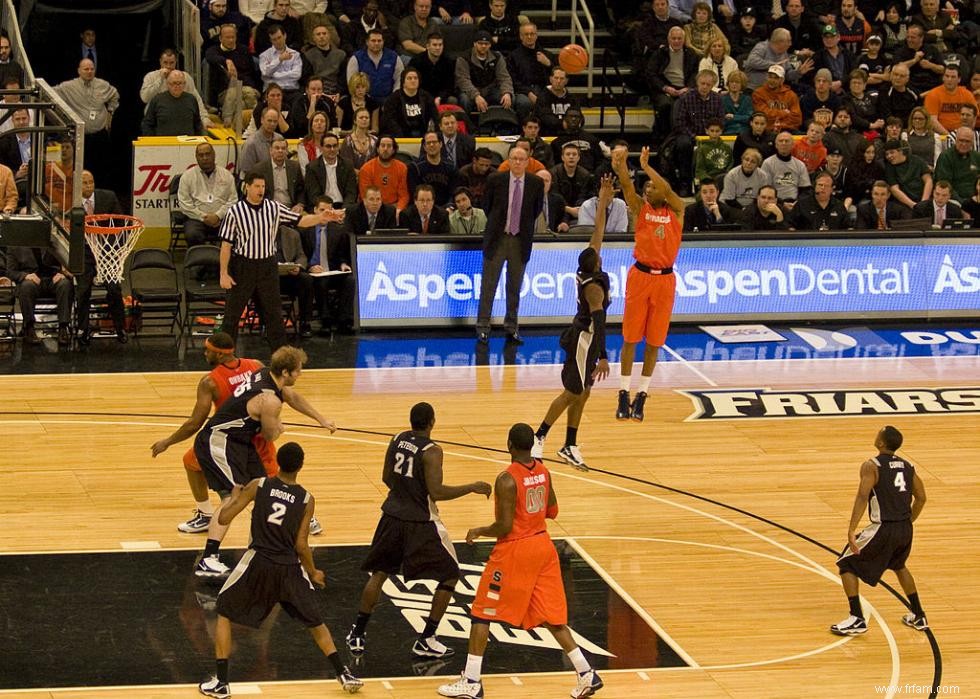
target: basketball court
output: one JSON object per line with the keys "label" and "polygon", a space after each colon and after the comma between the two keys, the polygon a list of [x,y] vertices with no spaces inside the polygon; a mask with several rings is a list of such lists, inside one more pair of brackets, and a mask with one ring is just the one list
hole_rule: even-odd
{"label": "basketball court", "polygon": [[[920,695],[976,695],[974,621],[980,609],[976,571],[977,484],[973,469],[980,446],[979,331],[972,329],[778,328],[787,342],[722,344],[697,331],[679,329],[667,340],[643,423],[616,423],[614,382],[593,391],[578,438],[592,471],[578,473],[556,460],[565,425],[559,420],[545,446],[562,510],[549,528],[561,551],[572,627],[605,679],[604,697],[858,697]],[[204,538],[175,531],[193,508],[180,462],[182,444],[153,460],[148,447],[183,421],[205,365],[191,351],[184,372],[2,376],[0,392],[24,398],[0,413],[11,448],[2,466],[8,485],[0,496],[4,635],[0,693],[20,697],[188,697],[212,669],[213,603],[218,588],[192,576],[191,566]],[[517,420],[537,425],[559,387],[554,335],[532,335],[521,349],[492,341],[487,357],[475,354],[471,338],[413,339],[383,336],[354,339],[352,368],[304,371],[297,387],[342,428],[333,436],[288,413],[289,433],[308,453],[300,481],[315,494],[324,534],[313,539],[316,562],[328,574],[322,609],[338,642],[351,624],[364,576],[358,569],[384,497],[380,465],[389,436],[406,428],[410,405],[426,399],[437,409],[433,436],[444,445],[446,482],[491,481],[506,464],[506,431]],[[861,462],[874,454],[873,437],[883,424],[894,424],[906,435],[902,454],[915,463],[929,495],[909,562],[933,631],[927,635],[900,624],[905,609],[891,573],[878,588],[861,587],[870,629],[864,637],[838,638],[827,629],[848,614],[833,562],[843,543]],[[464,574],[439,633],[458,655],[432,664],[414,664],[408,651],[432,595],[432,585],[391,580],[368,630],[368,650],[360,667],[366,696],[429,697],[464,665],[469,603],[490,542],[471,547],[461,542],[468,528],[492,521],[492,504],[475,495],[441,504],[443,519],[456,539]],[[341,694],[305,633],[283,614],[255,633],[238,629],[231,663],[234,695],[309,697]],[[568,696],[573,674],[548,634],[494,627],[485,667],[487,697]],[[247,543],[247,525],[238,521],[225,541],[225,557],[236,560]]]}

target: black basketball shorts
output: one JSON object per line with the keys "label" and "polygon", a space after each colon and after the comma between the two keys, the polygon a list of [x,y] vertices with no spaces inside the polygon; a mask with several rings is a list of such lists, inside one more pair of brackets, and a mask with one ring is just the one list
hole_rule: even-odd
{"label": "black basketball shorts", "polygon": [[253,479],[262,477],[266,475],[260,456],[251,441],[245,444],[228,439],[226,435],[219,431],[210,432],[202,429],[194,440],[194,452],[209,487],[223,497],[230,493],[235,485],[245,485]]}
{"label": "black basketball shorts", "polygon": [[277,603],[292,617],[307,627],[314,627],[323,623],[322,615],[314,586],[299,563],[284,565],[271,562],[253,549],[248,549],[223,586],[219,594],[216,607],[218,613],[234,622],[255,628],[259,627]]}
{"label": "black basketball shorts", "polygon": [[847,546],[837,562],[839,571],[852,573],[869,585],[876,586],[885,570],[898,570],[904,567],[911,550],[913,527],[909,520],[894,522],[873,523],[861,531],[856,540],[861,551],[854,555]]}
{"label": "black basketball shorts", "polygon": [[595,341],[594,333],[569,326],[562,334],[560,338],[560,344],[566,355],[561,374],[563,387],[572,394],[579,395],[594,384],[593,376],[599,357],[599,350]]}
{"label": "black basketball shorts", "polygon": [[440,581],[459,579],[459,566],[452,540],[442,522],[438,520],[422,522],[407,521],[383,514],[376,529],[370,549],[361,569],[370,572],[382,572],[392,575],[400,573],[408,580],[425,579]]}

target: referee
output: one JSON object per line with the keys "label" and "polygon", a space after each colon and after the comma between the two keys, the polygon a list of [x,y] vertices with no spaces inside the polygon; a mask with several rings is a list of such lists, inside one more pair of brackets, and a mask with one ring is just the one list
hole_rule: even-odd
{"label": "referee", "polygon": [[245,178],[245,198],[232,206],[223,220],[219,231],[220,243],[220,286],[228,291],[222,330],[236,340],[240,317],[249,299],[254,294],[261,321],[266,328],[267,338],[273,352],[287,342],[282,317],[276,249],[276,235],[280,224],[297,224],[301,227],[310,227],[344,219],[344,209],[329,209],[319,214],[299,214],[274,200],[265,198],[266,181],[260,173],[250,172]]}

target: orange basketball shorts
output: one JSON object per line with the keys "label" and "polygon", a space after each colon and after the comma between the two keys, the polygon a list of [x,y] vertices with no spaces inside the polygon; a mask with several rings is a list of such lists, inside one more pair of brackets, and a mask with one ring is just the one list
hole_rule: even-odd
{"label": "orange basketball shorts", "polygon": [[645,338],[648,345],[659,347],[665,343],[674,302],[676,281],[674,274],[655,275],[644,272],[634,266],[629,269],[627,280],[622,334],[625,343],[637,343]]}
{"label": "orange basketball shorts", "polygon": [[[276,448],[274,443],[266,441],[264,437],[258,434],[253,437],[253,443],[260,457],[268,477],[274,477],[280,472],[276,458]],[[185,453],[182,461],[186,470],[201,472],[201,467],[195,455],[193,447]]]}
{"label": "orange basketball shorts", "polygon": [[557,551],[547,533],[544,532],[530,537],[496,544],[482,574],[472,608],[472,616],[485,621],[500,621],[529,630],[544,623],[557,626],[567,624],[567,606]]}

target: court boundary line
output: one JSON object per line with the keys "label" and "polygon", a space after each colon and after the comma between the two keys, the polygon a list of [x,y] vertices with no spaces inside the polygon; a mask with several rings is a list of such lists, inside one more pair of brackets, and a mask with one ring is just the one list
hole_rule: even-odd
{"label": "court boundary line", "polygon": [[[693,373],[701,378],[704,382],[713,387],[718,387],[718,384],[697,368],[688,360],[680,355],[665,343],[662,348],[670,355],[683,366],[688,369]],[[706,363],[702,360],[696,360],[700,363]],[[722,362],[727,360],[718,360]]]}

